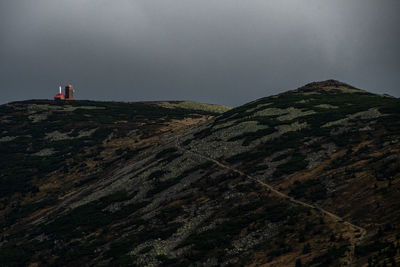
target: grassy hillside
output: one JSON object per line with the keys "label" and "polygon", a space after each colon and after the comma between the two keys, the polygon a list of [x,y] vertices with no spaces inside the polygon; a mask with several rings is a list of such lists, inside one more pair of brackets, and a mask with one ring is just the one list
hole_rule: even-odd
{"label": "grassy hillside", "polygon": [[212,113],[220,114],[225,112],[231,109],[230,107],[212,104],[208,104],[195,102],[191,101],[171,101],[167,102],[157,102],[155,103],[163,107],[172,108],[179,108],[193,110],[204,111]]}
{"label": "grassy hillside", "polygon": [[3,230],[0,239],[0,261],[7,266],[17,266],[35,263],[40,266],[110,265],[115,266],[301,266],[383,265],[390,266],[399,261],[399,238],[397,226],[400,222],[399,199],[400,161],[398,157],[400,148],[400,101],[395,98],[375,95],[336,81],[327,81],[311,84],[279,95],[263,98],[233,109],[182,102],[119,103],[78,101],[65,103],[46,101],[18,102],[0,106],[1,129],[0,144],[1,167],[0,180],[0,221]]}

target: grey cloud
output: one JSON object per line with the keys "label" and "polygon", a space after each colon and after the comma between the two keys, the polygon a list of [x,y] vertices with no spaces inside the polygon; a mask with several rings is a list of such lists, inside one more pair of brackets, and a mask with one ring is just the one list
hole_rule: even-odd
{"label": "grey cloud", "polygon": [[399,97],[400,67],[400,36],[399,31],[400,19],[397,13],[400,8],[400,1],[392,0],[379,1],[371,0],[336,1],[322,0],[217,0],[148,0],[144,1],[124,0],[1,0],[0,8],[0,103],[31,98],[51,98],[56,92],[59,84],[73,83],[77,88],[77,96],[81,99],[120,100],[130,101],[141,100],[186,99],[235,106],[268,95],[295,88],[312,81],[334,78],[377,93],[388,93]]}

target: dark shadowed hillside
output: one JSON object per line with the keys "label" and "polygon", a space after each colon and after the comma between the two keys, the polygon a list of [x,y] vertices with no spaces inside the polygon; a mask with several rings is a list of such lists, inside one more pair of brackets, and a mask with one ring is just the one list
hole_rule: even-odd
{"label": "dark shadowed hillside", "polygon": [[399,247],[400,199],[400,100],[387,96],[376,95],[333,80],[311,84],[279,95],[263,98],[233,109],[190,102],[119,103],[80,101],[61,103],[50,101],[31,101],[11,103],[0,107],[0,213],[2,232],[0,238],[0,262],[7,266],[163,266],[393,266],[400,263]]}

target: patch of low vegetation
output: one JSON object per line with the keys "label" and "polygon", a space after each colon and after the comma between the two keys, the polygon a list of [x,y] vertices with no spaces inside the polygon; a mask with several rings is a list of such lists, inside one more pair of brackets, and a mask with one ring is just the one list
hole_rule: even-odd
{"label": "patch of low vegetation", "polygon": [[273,174],[274,177],[280,177],[284,175],[289,175],[293,173],[298,171],[303,170],[308,166],[308,163],[305,156],[303,154],[299,153],[294,153],[289,160],[289,161],[278,166],[276,170]]}
{"label": "patch of low vegetation", "polygon": [[207,104],[190,101],[178,101],[174,102],[162,102],[156,103],[163,107],[170,108],[180,108],[184,109],[201,111],[205,111],[216,114],[220,114],[225,112],[231,109],[230,107],[219,105]]}
{"label": "patch of low vegetation", "polygon": [[346,252],[350,249],[348,245],[342,245],[344,246],[337,247],[333,247],[329,248],[327,252],[323,254],[312,259],[310,263],[311,265],[316,266],[331,266],[336,265],[340,263],[340,259],[344,257]]}
{"label": "patch of low vegetation", "polygon": [[19,220],[22,219],[35,212],[46,207],[54,205],[58,201],[55,199],[48,199],[43,201],[34,203],[29,203],[29,204],[18,207],[11,213],[6,215],[5,218],[5,225],[11,225],[15,223]]}
{"label": "patch of low vegetation", "polygon": [[150,197],[165,190],[178,183],[183,177],[181,176],[179,176],[175,178],[171,178],[167,180],[162,181],[158,180],[154,183],[153,188],[148,191],[147,196],[148,197]]}
{"label": "patch of low vegetation", "polygon": [[34,252],[34,247],[28,245],[22,246],[10,245],[12,246],[6,246],[0,247],[0,261],[2,264],[6,264],[6,266],[14,267],[21,266],[21,264],[27,264]]}
{"label": "patch of low vegetation", "polygon": [[66,214],[58,217],[56,220],[42,227],[42,231],[49,235],[56,236],[57,238],[66,240],[72,238],[78,238],[88,233],[96,231],[105,227],[111,223],[135,213],[137,211],[148,204],[148,202],[142,202],[125,205],[121,205],[120,209],[115,212],[111,212],[104,209],[109,205],[131,199],[134,195],[128,195],[126,192],[120,191],[102,198],[98,200],[78,207]]}
{"label": "patch of low vegetation", "polygon": [[172,148],[168,148],[161,151],[157,153],[155,157],[157,158],[155,159],[159,159],[164,157],[164,156],[172,154],[178,151],[179,150],[175,147],[170,147]]}
{"label": "patch of low vegetation", "polygon": [[274,132],[275,130],[272,128],[268,128],[266,129],[258,130],[254,132],[246,132],[237,136],[231,138],[227,141],[232,141],[243,140],[243,143],[241,143],[245,146],[248,146],[251,142],[265,136],[270,134]]}
{"label": "patch of low vegetation", "polygon": [[300,199],[305,198],[314,201],[322,200],[327,198],[327,193],[326,189],[319,179],[311,179],[304,182],[296,181],[293,184],[293,185],[290,190],[289,195],[295,197],[293,198]]}
{"label": "patch of low vegetation", "polygon": [[284,203],[277,203],[266,205],[261,201],[256,201],[244,205],[240,205],[227,211],[226,217],[230,220],[226,220],[212,229],[189,236],[181,245],[182,246],[193,245],[193,252],[196,258],[201,258],[208,254],[222,252],[224,248],[229,247],[232,241],[235,240],[242,231],[251,224],[255,224],[258,222],[264,222],[264,220],[268,220],[272,222],[278,222],[284,220],[289,216],[291,216],[291,208]]}

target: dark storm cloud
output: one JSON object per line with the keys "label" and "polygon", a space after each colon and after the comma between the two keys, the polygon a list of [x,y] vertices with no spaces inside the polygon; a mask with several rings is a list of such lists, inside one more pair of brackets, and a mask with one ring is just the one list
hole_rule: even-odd
{"label": "dark storm cloud", "polygon": [[131,101],[140,100],[185,99],[230,105],[236,105],[275,93],[295,88],[309,82],[334,78],[377,93],[388,93],[400,97],[400,42],[399,25],[400,0],[334,0],[217,0],[148,0],[144,1],[122,0],[0,0],[0,103],[31,98],[51,98],[56,92],[59,84],[73,83],[77,88],[77,96],[82,99],[120,100]]}

